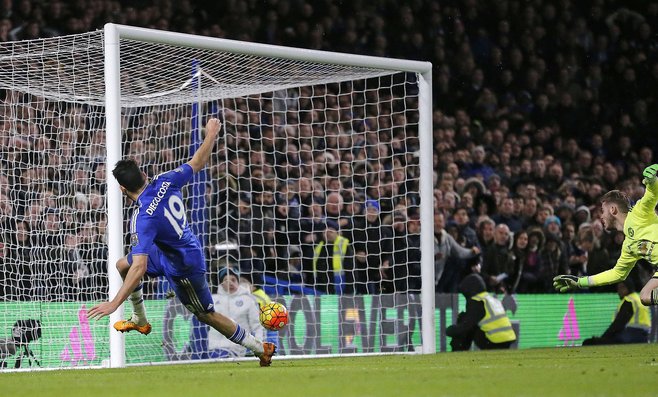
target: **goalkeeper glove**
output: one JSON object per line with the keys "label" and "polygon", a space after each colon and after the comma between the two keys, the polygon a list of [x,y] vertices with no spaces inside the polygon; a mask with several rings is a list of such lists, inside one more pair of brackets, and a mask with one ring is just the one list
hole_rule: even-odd
{"label": "goalkeeper glove", "polygon": [[654,164],[645,168],[643,172],[643,183],[646,185],[652,184],[656,179],[656,176],[658,172],[658,164]]}
{"label": "goalkeeper glove", "polygon": [[562,293],[588,287],[588,277],[579,277],[571,275],[557,275],[553,280],[553,286],[555,290]]}

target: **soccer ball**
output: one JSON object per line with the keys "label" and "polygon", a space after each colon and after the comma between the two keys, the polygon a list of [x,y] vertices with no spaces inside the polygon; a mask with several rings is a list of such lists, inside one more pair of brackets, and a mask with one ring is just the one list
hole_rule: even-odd
{"label": "soccer ball", "polygon": [[285,306],[277,302],[270,302],[260,307],[260,317],[259,315],[260,322],[264,328],[274,331],[279,331],[287,325],[289,320],[288,316],[288,312]]}

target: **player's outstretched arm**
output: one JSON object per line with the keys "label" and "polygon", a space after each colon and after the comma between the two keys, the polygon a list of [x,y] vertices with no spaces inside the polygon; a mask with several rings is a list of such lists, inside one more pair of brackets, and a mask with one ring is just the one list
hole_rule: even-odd
{"label": "player's outstretched arm", "polygon": [[195,173],[204,168],[207,163],[215,142],[217,136],[222,126],[218,118],[210,118],[206,124],[205,131],[206,129],[206,135],[203,142],[192,158],[187,164],[189,164]]}
{"label": "player's outstretched arm", "polygon": [[145,255],[133,255],[133,262],[128,272],[120,289],[114,298],[109,302],[105,302],[97,305],[90,309],[86,317],[98,320],[113,313],[129,296],[139,284],[146,271],[148,257]]}

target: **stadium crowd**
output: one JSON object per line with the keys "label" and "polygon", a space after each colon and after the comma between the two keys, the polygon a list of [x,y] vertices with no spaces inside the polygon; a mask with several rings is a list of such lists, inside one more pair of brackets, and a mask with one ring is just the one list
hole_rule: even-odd
{"label": "stadium crowd", "polygon": [[[596,200],[609,189],[619,188],[635,200],[642,196],[641,169],[655,162],[658,77],[657,38],[658,2],[598,0],[589,2],[536,0],[464,1],[297,1],[293,0],[204,2],[163,0],[150,2],[95,0],[59,1],[3,0],[0,18],[0,41],[24,40],[91,31],[110,22],[235,39],[324,50],[431,61],[433,65],[434,205],[436,292],[456,292],[461,278],[479,268],[491,292],[548,293],[555,274],[588,275],[612,267],[620,253],[623,233],[604,233]],[[264,284],[263,274],[331,293],[415,292],[420,288],[417,141],[414,120],[395,106],[417,107],[413,96],[405,104],[382,100],[374,118],[365,110],[349,109],[364,122],[327,111],[319,129],[309,127],[313,101],[301,102],[286,120],[298,130],[271,128],[275,120],[255,119],[260,128],[240,129],[251,116],[249,109],[271,107],[276,99],[265,97],[259,105],[236,99],[234,110],[224,110],[226,139],[217,150],[209,191],[213,222],[207,243],[211,245],[226,238],[237,241],[243,273],[251,273],[254,284]],[[0,220],[5,234],[0,242],[0,281],[4,299],[101,299],[105,281],[104,138],[101,119],[84,106],[71,106],[63,117],[52,104],[39,108],[30,96],[3,90],[0,126]],[[135,125],[126,154],[149,153],[139,159],[152,177],[175,156],[167,140],[141,140],[145,125]],[[326,92],[324,107],[344,110],[338,85]],[[650,276],[648,264],[640,264],[638,278]],[[329,124],[337,126],[334,134],[323,133]]]}

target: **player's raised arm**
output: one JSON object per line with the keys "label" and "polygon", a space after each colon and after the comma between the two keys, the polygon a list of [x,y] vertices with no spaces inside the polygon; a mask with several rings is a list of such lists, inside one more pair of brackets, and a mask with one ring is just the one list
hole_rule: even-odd
{"label": "player's raised arm", "polygon": [[216,118],[210,118],[206,124],[205,131],[206,129],[206,135],[203,142],[192,158],[187,164],[190,165],[195,173],[204,168],[207,163],[215,142],[217,136],[221,128],[221,122]]}

